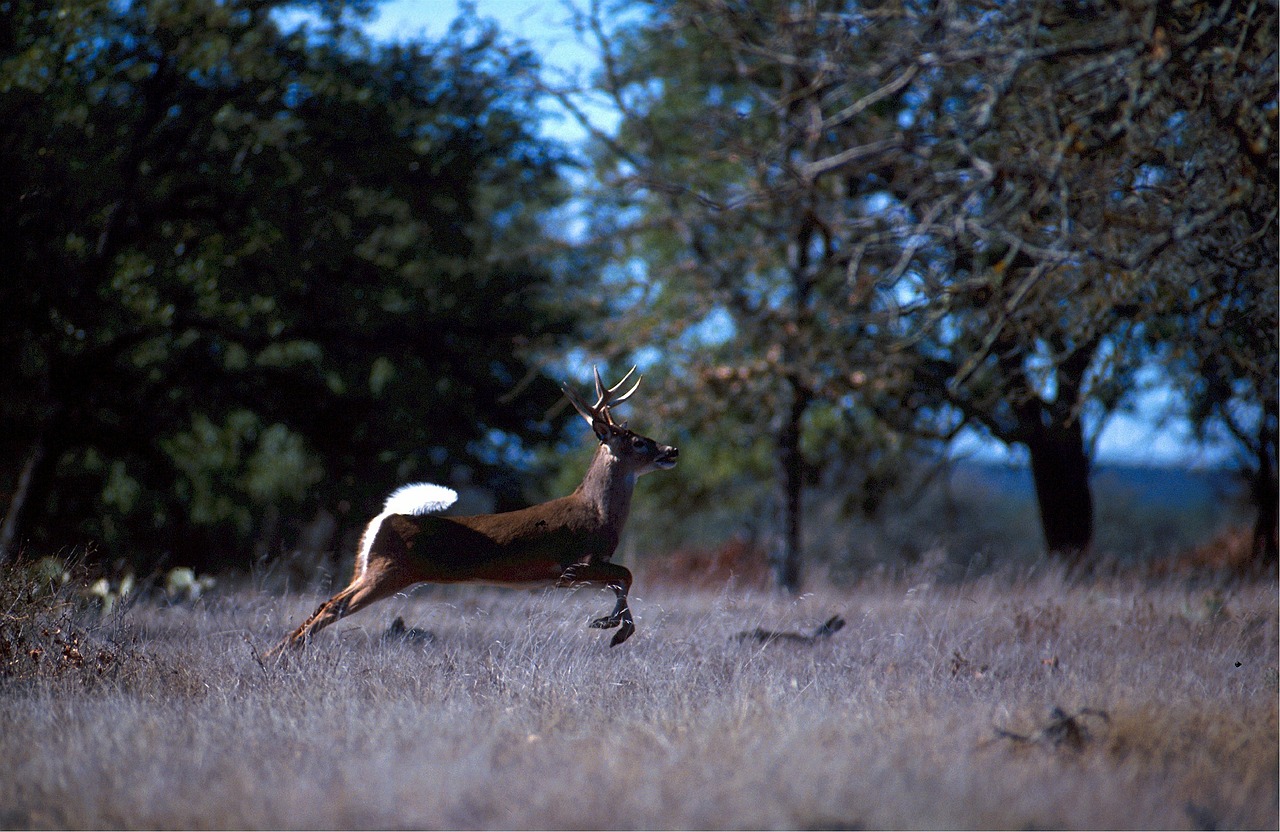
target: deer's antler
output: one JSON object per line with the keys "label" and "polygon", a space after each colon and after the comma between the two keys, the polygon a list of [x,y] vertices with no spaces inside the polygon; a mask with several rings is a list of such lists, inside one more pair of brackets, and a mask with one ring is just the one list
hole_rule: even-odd
{"label": "deer's antler", "polygon": [[616,395],[637,368],[633,366],[621,380],[612,387],[606,389],[597,368],[593,368],[594,380],[597,397],[595,405],[587,405],[567,384],[562,386],[562,390],[578,412],[595,430],[597,423],[614,426],[609,408],[627,401],[636,391],[643,376],[638,377],[629,390],[621,395]]}

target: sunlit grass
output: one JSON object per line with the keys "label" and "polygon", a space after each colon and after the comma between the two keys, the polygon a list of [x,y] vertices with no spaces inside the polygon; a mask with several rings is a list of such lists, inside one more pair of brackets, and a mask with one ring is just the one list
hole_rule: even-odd
{"label": "sunlit grass", "polygon": [[[609,593],[591,591],[531,593],[433,588],[379,604],[325,631],[299,659],[265,666],[256,658],[321,600],[221,586],[195,603],[139,602],[96,623],[87,609],[73,619],[84,655],[111,654],[112,671],[50,665],[0,675],[0,825],[7,827],[575,828],[1130,827],[1275,827],[1277,823],[1277,618],[1275,584],[1216,587],[1112,581],[1072,584],[1051,575],[1017,582],[990,578],[950,587],[894,581],[786,598],[759,591],[634,588],[638,635],[617,649],[585,624],[610,606]],[[808,645],[734,638],[754,629],[809,631],[835,613],[849,622],[838,634]],[[396,615],[431,638],[384,640],[382,634]]]}

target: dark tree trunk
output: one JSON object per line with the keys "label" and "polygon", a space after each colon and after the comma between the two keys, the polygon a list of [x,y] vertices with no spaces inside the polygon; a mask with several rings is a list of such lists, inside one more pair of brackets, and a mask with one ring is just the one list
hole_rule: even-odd
{"label": "dark tree trunk", "polygon": [[1277,506],[1277,500],[1280,500],[1280,490],[1273,479],[1269,484],[1263,501],[1258,503],[1258,514],[1253,535],[1253,548],[1256,561],[1261,567],[1266,568],[1276,564],[1280,555],[1280,511]]}
{"label": "dark tree trunk", "polygon": [[1073,565],[1083,564],[1089,557],[1094,531],[1094,515],[1089,477],[1090,466],[1080,421],[1074,418],[1069,424],[1045,426],[1038,422],[1032,429],[1026,443],[1030,452],[1031,466],[1046,548],[1050,554],[1061,557]]}
{"label": "dark tree trunk", "polygon": [[773,554],[773,570],[776,586],[792,593],[799,593],[801,576],[803,463],[800,445],[801,423],[808,404],[808,395],[793,382],[791,401],[778,437],[778,468],[781,504],[782,534],[779,547]]}
{"label": "dark tree trunk", "polygon": [[28,503],[36,473],[47,454],[42,437],[36,439],[17,478],[3,522],[0,526],[0,566],[16,558],[18,547],[18,532]]}
{"label": "dark tree trunk", "polygon": [[1259,468],[1254,472],[1251,490],[1258,512],[1253,534],[1252,546],[1255,563],[1264,569],[1277,563],[1280,547],[1280,486],[1271,454],[1274,444],[1269,447],[1264,440],[1259,458]]}

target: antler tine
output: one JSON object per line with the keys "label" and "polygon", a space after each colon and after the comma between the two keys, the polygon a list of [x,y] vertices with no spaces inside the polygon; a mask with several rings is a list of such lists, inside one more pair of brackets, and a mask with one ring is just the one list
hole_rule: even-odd
{"label": "antler tine", "polygon": [[589,425],[593,425],[599,410],[598,406],[593,408],[587,405],[572,389],[568,384],[563,384],[561,389],[575,409]]}
{"label": "antler tine", "polygon": [[583,418],[594,425],[596,418],[610,425],[614,424],[610,411],[611,407],[625,401],[635,393],[642,378],[638,377],[629,390],[620,396],[615,397],[615,393],[623,386],[636,370],[634,365],[621,380],[611,388],[606,388],[597,368],[593,367],[594,382],[597,394],[597,399],[594,405],[588,405],[581,399],[566,385],[562,386],[563,391]]}
{"label": "antler tine", "polygon": [[593,409],[597,410],[603,406],[606,406],[608,401],[608,391],[606,391],[597,367],[593,366],[594,382],[597,395],[597,400]]}
{"label": "antler tine", "polygon": [[623,377],[621,380],[607,391],[612,394],[622,387],[635,371],[637,368],[634,364]]}
{"label": "antler tine", "polygon": [[608,405],[613,406],[624,402],[628,399],[635,393],[643,377],[642,375],[637,377],[636,381],[628,391],[620,396],[614,397],[612,394],[622,387],[635,371],[637,367],[633,366],[623,378],[613,387],[607,391],[610,395]]}

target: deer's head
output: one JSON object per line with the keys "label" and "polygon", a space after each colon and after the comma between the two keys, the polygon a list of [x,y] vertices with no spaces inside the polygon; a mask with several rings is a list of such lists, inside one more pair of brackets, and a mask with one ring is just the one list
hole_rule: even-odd
{"label": "deer's head", "polygon": [[675,466],[678,455],[677,447],[661,444],[650,438],[631,431],[625,422],[619,424],[613,420],[610,409],[630,398],[635,393],[640,381],[639,377],[628,391],[619,395],[619,391],[635,371],[634,367],[612,388],[605,388],[598,371],[593,369],[597,399],[595,405],[588,405],[566,385],[561,388],[580,415],[588,422],[599,441],[608,448],[612,455],[628,464],[637,476],[654,470],[669,469]]}

